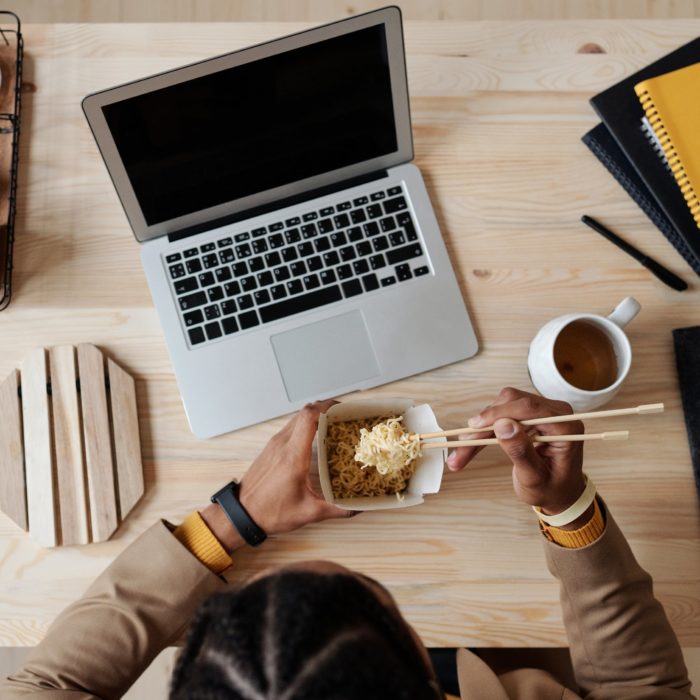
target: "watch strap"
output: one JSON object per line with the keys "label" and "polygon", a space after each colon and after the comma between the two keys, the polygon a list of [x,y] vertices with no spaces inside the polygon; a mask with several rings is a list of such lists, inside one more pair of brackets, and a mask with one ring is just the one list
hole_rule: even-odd
{"label": "watch strap", "polygon": [[211,497],[211,501],[219,505],[246,543],[252,546],[258,546],[267,539],[267,535],[262,528],[257,525],[240,502],[238,495],[241,486],[236,481],[232,481],[221,489]]}

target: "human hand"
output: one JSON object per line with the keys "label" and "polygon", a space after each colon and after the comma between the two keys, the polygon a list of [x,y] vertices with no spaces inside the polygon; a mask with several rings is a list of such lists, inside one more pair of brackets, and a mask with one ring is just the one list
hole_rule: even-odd
{"label": "human hand", "polygon": [[[336,401],[328,400],[307,405],[291,419],[281,431],[274,435],[243,477],[240,485],[239,500],[256,524],[270,536],[291,531],[310,523],[330,518],[352,517],[356,512],[340,509],[325,501],[312,487],[309,475],[312,446],[320,414],[326,412]],[[217,503],[211,504],[202,513],[202,517],[229,552],[245,544]]]}
{"label": "human hand", "polygon": [[[494,431],[500,446],[513,462],[513,483],[517,497],[526,503],[541,507],[545,514],[552,514],[564,511],[578,499],[585,487],[582,470],[583,442],[532,443],[530,434],[557,435],[584,433],[584,426],[580,421],[526,426],[522,426],[518,421],[539,417],[569,414],[573,412],[568,403],[548,399],[509,387],[500,392],[496,401],[467,422],[472,427],[494,425]],[[457,448],[448,458],[448,467],[452,470],[461,470],[482,448]],[[489,437],[489,432],[476,435],[469,435],[464,438]]]}

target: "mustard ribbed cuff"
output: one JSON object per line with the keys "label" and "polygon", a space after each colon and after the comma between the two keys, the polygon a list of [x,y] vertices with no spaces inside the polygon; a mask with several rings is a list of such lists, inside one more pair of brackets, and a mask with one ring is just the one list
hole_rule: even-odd
{"label": "mustard ribbed cuff", "polygon": [[563,547],[575,549],[583,547],[597,540],[601,535],[605,528],[605,522],[596,497],[594,500],[594,513],[590,520],[582,527],[576,530],[566,530],[550,526],[539,520],[542,532],[547,539]]}
{"label": "mustard ribbed cuff", "polygon": [[183,523],[174,530],[175,537],[201,562],[214,573],[219,574],[232,565],[232,559],[205,523],[199,512],[195,511],[185,518]]}

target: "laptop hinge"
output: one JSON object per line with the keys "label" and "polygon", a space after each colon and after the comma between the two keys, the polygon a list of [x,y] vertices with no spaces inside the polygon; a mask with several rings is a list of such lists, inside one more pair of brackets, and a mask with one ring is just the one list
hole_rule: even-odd
{"label": "laptop hinge", "polygon": [[353,187],[383,178],[388,175],[387,170],[380,170],[364,175],[349,179],[320,188],[306,191],[297,195],[252,208],[223,217],[182,229],[168,234],[168,241],[173,242],[226,225],[274,211]]}

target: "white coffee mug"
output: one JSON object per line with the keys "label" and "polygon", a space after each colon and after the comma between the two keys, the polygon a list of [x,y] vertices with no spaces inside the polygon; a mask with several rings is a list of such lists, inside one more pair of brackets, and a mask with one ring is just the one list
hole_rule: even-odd
{"label": "white coffee mug", "polygon": [[[617,306],[608,317],[595,314],[574,313],[561,316],[545,324],[536,335],[530,346],[528,358],[528,367],[532,384],[542,396],[569,402],[576,412],[591,410],[601,406],[613,398],[629,373],[632,355],[630,343],[623,329],[639,312],[642,306],[633,297],[626,297]],[[568,382],[562,375],[556,365],[554,355],[555,342],[564,328],[574,321],[583,321],[596,326],[606,334],[612,345],[617,360],[617,375],[615,381],[606,387],[595,391],[582,390]]]}

